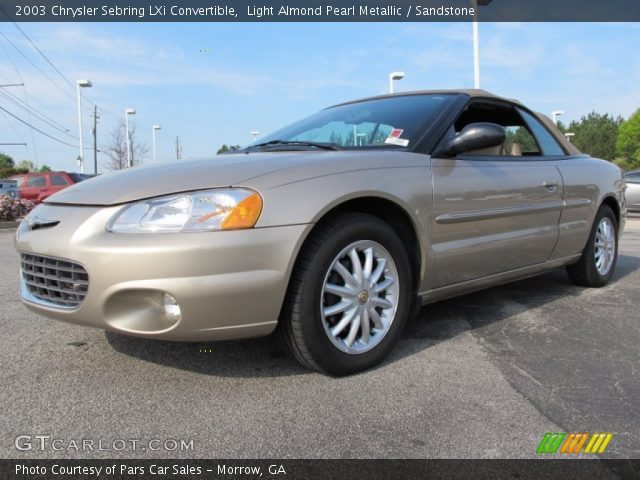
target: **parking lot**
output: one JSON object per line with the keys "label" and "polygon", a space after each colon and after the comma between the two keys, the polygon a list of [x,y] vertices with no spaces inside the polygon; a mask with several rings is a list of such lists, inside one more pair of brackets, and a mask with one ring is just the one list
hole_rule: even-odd
{"label": "parking lot", "polygon": [[[136,339],[44,319],[27,311],[18,300],[18,257],[13,248],[13,231],[0,229],[0,406],[1,456],[7,458],[84,457],[322,458],[536,457],[535,450],[546,432],[614,432],[605,457],[640,457],[640,217],[628,220],[614,281],[606,288],[590,290],[571,286],[563,270],[428,306],[408,328],[394,352],[378,369],[336,380],[304,369],[282,354],[269,339],[207,344],[183,344]],[[68,440],[90,439],[112,445],[115,439],[193,439],[193,451],[111,450],[80,452],[73,449],[17,451],[13,442],[18,435],[39,435]]]}

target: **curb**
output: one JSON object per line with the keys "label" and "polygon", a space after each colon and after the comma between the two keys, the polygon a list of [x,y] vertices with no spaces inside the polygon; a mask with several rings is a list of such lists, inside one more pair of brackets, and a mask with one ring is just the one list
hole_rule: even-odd
{"label": "curb", "polygon": [[15,220],[17,221],[0,221],[0,230],[4,230],[15,229],[19,226],[20,222],[20,220]]}

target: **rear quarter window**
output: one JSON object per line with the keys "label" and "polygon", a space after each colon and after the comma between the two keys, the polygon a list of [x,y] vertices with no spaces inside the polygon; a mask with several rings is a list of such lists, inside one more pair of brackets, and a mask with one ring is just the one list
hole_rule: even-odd
{"label": "rear quarter window", "polygon": [[64,186],[69,185],[69,183],[67,179],[64,175],[60,174],[52,174],[50,177],[50,181],[52,186]]}
{"label": "rear quarter window", "polygon": [[544,155],[549,156],[561,156],[565,155],[565,152],[552,135],[539,121],[526,111],[519,110],[522,116],[537,140],[540,147]]}

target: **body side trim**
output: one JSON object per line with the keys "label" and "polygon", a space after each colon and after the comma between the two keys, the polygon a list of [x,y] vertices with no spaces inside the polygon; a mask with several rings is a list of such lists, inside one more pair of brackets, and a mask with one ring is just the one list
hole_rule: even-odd
{"label": "body side trim", "polygon": [[546,271],[573,263],[579,259],[581,254],[571,256],[553,260],[531,266],[487,276],[423,292],[419,294],[423,305],[473,292],[538,275]]}

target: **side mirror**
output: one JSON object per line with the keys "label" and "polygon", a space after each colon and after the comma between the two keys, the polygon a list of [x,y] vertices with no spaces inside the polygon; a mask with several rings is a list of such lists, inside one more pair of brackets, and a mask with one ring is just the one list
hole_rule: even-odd
{"label": "side mirror", "polygon": [[504,143],[506,138],[506,132],[505,128],[499,125],[491,123],[474,123],[466,126],[454,137],[449,146],[448,153],[455,155],[467,152],[489,148],[498,146]]}

